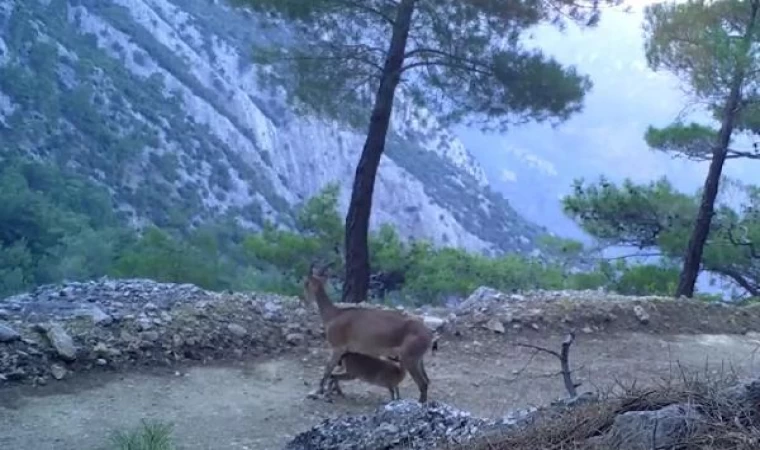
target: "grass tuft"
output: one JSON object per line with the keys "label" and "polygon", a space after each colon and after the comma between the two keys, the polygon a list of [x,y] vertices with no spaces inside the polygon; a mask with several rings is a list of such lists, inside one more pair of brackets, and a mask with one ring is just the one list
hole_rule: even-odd
{"label": "grass tuft", "polygon": [[148,421],[143,419],[140,426],[128,431],[118,431],[114,433],[111,440],[113,445],[114,450],[174,450],[175,448],[172,437],[173,426],[159,421]]}

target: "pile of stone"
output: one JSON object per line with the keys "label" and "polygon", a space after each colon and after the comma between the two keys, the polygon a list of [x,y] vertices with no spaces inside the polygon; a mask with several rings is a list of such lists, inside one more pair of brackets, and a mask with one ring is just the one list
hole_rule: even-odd
{"label": "pile of stone", "polygon": [[96,281],[43,286],[31,292],[0,301],[0,381],[18,381],[44,384],[51,378],[62,379],[72,372],[98,367],[112,369],[138,364],[167,365],[186,360],[206,361],[276,353],[322,339],[320,321],[302,307],[298,299],[266,294],[237,294],[209,292],[192,285],[154,282],[142,279],[114,280],[105,278]]}
{"label": "pile of stone", "polygon": [[184,304],[204,299],[211,299],[216,295],[190,284],[157,283],[147,279],[134,279],[114,280],[104,278],[97,280],[40,286],[29,292],[6,298],[0,304],[0,320],[21,320],[29,322],[40,322],[54,319],[58,320],[75,317],[89,317],[99,324],[106,324],[127,316],[140,314],[143,310],[166,310],[177,304]]}
{"label": "pile of stone", "polygon": [[[184,361],[237,360],[245,357],[271,355],[295,349],[302,349],[325,344],[321,322],[314,307],[305,308],[298,298],[262,293],[220,293],[207,291],[190,284],[160,283],[145,279],[104,279],[41,286],[29,292],[0,300],[0,383],[13,381],[44,384],[52,378],[62,379],[76,372],[98,368],[111,370],[134,365],[167,366]],[[445,321],[417,310],[409,313],[419,316],[431,329],[442,330]],[[368,307],[382,307],[378,305],[364,305]]]}
{"label": "pile of stone", "polygon": [[629,296],[598,290],[529,291],[518,293],[505,293],[482,285],[466,299],[456,303],[447,319],[452,329],[483,329],[497,334],[533,332],[565,333],[571,329],[587,334],[609,331],[644,331],[654,333],[736,333],[741,334],[757,330],[757,325],[760,321],[760,307],[754,306],[740,307],[718,302],[710,303],[692,299],[651,296]]}
{"label": "pile of stone", "polygon": [[500,421],[474,417],[469,413],[435,401],[422,405],[415,401],[406,399],[391,402],[379,408],[371,414],[352,416],[344,416],[328,419],[295,437],[285,448],[289,450],[332,449],[338,450],[389,449],[429,449],[442,442],[460,443],[482,434],[508,428],[510,425]]}

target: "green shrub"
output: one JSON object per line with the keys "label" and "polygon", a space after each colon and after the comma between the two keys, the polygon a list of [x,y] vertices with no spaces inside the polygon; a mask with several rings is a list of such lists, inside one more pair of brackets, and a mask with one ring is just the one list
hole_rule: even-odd
{"label": "green shrub", "polygon": [[626,295],[673,295],[676,289],[678,283],[680,270],[678,268],[671,266],[648,264],[650,265],[639,265],[625,268],[618,279],[614,283],[614,288],[616,292]]}

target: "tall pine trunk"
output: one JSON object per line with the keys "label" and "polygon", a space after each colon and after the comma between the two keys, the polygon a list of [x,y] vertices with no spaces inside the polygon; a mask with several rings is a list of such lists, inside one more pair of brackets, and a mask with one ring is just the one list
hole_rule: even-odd
{"label": "tall pine trunk", "polygon": [[[741,98],[741,88],[743,84],[745,75],[745,66],[741,65],[737,68],[725,106],[718,138],[712,157],[705,183],[696,221],[688,244],[675,296],[693,297],[695,284],[699,274],[704,246],[709,233],[714,212],[714,204],[717,197],[720,179],[727,155],[731,136],[733,132]],[[759,1],[751,1],[751,14],[744,37],[744,51],[743,58],[747,55],[754,31]]]}
{"label": "tall pine trunk", "polygon": [[351,199],[345,222],[345,278],[341,301],[358,303],[367,298],[370,276],[368,241],[368,233],[375,179],[385,146],[386,136],[389,128],[395,93],[399,82],[410,28],[416,0],[400,0],[392,31],[391,41],[384,65],[380,83],[371,114],[367,137],[356,169]]}

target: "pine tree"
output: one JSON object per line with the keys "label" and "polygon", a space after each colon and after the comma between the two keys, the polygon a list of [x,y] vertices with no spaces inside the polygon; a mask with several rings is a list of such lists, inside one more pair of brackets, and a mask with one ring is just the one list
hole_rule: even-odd
{"label": "pine tree", "polygon": [[758,36],[758,11],[760,0],[723,0],[715,1],[691,0],[683,3],[665,2],[649,6],[645,12],[646,55],[650,67],[656,70],[664,69],[678,76],[689,89],[694,100],[704,105],[720,125],[717,129],[707,125],[677,122],[663,129],[650,128],[645,138],[651,147],[697,160],[710,161],[698,212],[684,257],[679,283],[675,295],[691,297],[700,271],[704,246],[710,230],[723,167],[728,158],[760,158],[760,154],[752,149],[743,150],[735,147],[734,135],[756,136],[760,131],[760,62],[757,52]]}
{"label": "pine tree", "polygon": [[[278,28],[270,36],[270,45],[257,51],[263,78],[286,89],[294,103],[313,113],[333,119],[342,119],[368,132],[356,170],[350,204],[345,223],[346,273],[342,300],[359,302],[366,298],[369,282],[368,230],[375,180],[389,130],[395,96],[431,112],[444,124],[455,122],[506,125],[531,121],[561,122],[580,110],[585,93],[591,88],[590,80],[535,49],[528,49],[521,38],[535,25],[548,21],[561,27],[568,19],[592,27],[599,19],[598,0],[233,0],[237,4],[258,11],[261,22]],[[611,4],[619,0],[605,0]]]}

